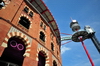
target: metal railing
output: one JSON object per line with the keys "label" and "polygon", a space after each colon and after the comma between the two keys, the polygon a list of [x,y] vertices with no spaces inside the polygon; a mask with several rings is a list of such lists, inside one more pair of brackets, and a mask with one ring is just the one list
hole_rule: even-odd
{"label": "metal railing", "polygon": [[0,60],[0,66],[18,66],[18,65],[13,63]]}

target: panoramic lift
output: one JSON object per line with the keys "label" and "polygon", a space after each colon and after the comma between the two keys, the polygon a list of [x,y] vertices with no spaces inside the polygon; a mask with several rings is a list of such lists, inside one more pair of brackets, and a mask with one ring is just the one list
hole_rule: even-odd
{"label": "panoramic lift", "polygon": [[[89,54],[87,48],[86,50],[86,46],[85,46],[83,41],[86,39],[91,39],[94,44],[96,47],[99,53],[100,53],[100,44],[95,35],[95,31],[89,26],[85,26],[84,29],[81,29],[81,28],[77,21],[76,20],[72,20],[71,24],[70,22],[70,27],[74,33],[72,35],[70,34],[71,35],[67,34],[68,35],[70,36],[63,37],[62,36],[61,41],[71,40],[75,42],[81,42],[83,47],[85,51],[92,66],[94,66],[94,64]],[[67,42],[61,45],[63,45],[67,43],[72,42],[70,41],[68,42]],[[61,33],[64,34],[66,33]]]}

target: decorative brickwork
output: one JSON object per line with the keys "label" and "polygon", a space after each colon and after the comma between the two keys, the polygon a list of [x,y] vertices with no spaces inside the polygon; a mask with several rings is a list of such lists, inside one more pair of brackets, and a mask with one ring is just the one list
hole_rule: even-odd
{"label": "decorative brickwork", "polygon": [[[60,50],[59,52],[60,46],[60,36],[58,27],[55,20],[54,19],[51,13],[42,0],[3,0],[1,1],[0,14],[0,61],[1,61],[5,61],[3,66],[5,66],[5,64],[8,64],[10,66],[10,63],[12,63],[16,65],[23,66],[41,66],[41,57],[43,61],[43,66],[53,66],[53,60],[54,62],[55,60],[54,65],[61,66],[62,64],[61,65]],[[44,24],[41,24],[41,20],[42,22]],[[52,45],[51,47],[51,43],[53,43]],[[0,66],[2,63],[0,62]],[[25,8],[26,6],[26,10]],[[10,58],[12,59],[9,59]]]}
{"label": "decorative brickwork", "polygon": [[6,8],[9,3],[10,5],[10,1],[12,0],[3,0],[5,4],[5,6],[1,9],[5,9]]}
{"label": "decorative brickwork", "polygon": [[39,61],[38,56],[38,55],[40,51],[45,55],[46,59],[45,63],[46,61],[45,66],[49,66],[49,57],[48,50],[39,44],[38,45],[37,53],[36,56],[37,54],[36,61]]}
{"label": "decorative brickwork", "polygon": [[[30,52],[31,51],[30,46],[31,48],[31,44],[29,39],[32,39],[30,38],[26,35],[23,33],[22,33],[18,30],[13,27],[12,26],[9,32],[5,38],[5,39],[1,46],[6,48],[7,47],[7,43],[10,38],[15,36],[21,39],[23,39],[21,40],[25,42],[24,43],[26,46],[26,50],[24,56],[25,56],[29,57],[30,55],[29,51]],[[32,42],[32,41],[31,40],[31,42]]]}

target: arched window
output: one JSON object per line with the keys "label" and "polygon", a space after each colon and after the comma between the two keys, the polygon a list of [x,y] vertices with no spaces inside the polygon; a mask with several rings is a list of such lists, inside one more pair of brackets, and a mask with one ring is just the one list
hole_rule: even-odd
{"label": "arched window", "polygon": [[27,7],[25,7],[24,10],[27,14],[29,12],[29,8]]}
{"label": "arched window", "polygon": [[43,29],[46,30],[46,26],[45,24]]}
{"label": "arched window", "polygon": [[[22,38],[20,37],[11,37],[8,41],[8,42],[7,46],[8,44],[7,49],[6,47],[0,59],[1,60],[15,64],[19,65],[17,66],[22,66],[24,58],[23,55],[25,53],[26,47],[24,43]],[[21,38],[21,39],[20,40],[20,38]],[[5,66],[5,65],[4,64],[4,66]],[[8,65],[7,64],[7,66],[8,66]],[[10,66],[10,65],[9,64],[9,66]]]}
{"label": "arched window", "polygon": [[19,24],[20,24],[26,28],[29,29],[30,25],[30,21],[25,17],[22,16],[20,19]]}
{"label": "arched window", "polygon": [[40,32],[40,39],[45,42],[45,34],[42,32]]}
{"label": "arched window", "polygon": [[38,60],[39,58],[38,65],[39,66],[45,66],[45,64],[46,58],[44,54],[40,51],[38,55]]}
{"label": "arched window", "polygon": [[53,66],[57,66],[57,64],[55,60],[53,62]]}
{"label": "arched window", "polygon": [[40,25],[41,28],[43,26],[43,22],[41,22]]}
{"label": "arched window", "polygon": [[32,17],[33,17],[33,13],[34,12],[30,11],[29,16]]}
{"label": "arched window", "polygon": [[53,41],[53,39],[54,37],[52,33],[50,33],[50,36]]}
{"label": "arched window", "polygon": [[51,50],[54,51],[54,45],[55,44],[51,43]]}
{"label": "arched window", "polygon": [[5,4],[3,0],[0,0],[0,8],[1,10],[3,6],[4,8]]}

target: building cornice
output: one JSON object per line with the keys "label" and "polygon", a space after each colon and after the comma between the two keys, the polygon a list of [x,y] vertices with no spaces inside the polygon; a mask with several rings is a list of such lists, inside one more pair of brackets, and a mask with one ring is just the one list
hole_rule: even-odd
{"label": "building cornice", "polygon": [[50,26],[51,29],[55,36],[56,36],[58,44],[61,44],[61,41],[60,32],[57,25],[55,20],[54,19],[54,18],[49,10],[42,0],[38,0],[38,3],[37,0],[33,0],[29,1],[30,0],[25,0],[39,15],[40,13],[40,15],[47,24],[49,26]]}

